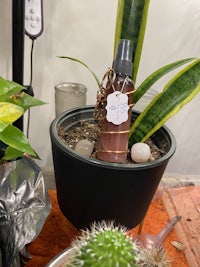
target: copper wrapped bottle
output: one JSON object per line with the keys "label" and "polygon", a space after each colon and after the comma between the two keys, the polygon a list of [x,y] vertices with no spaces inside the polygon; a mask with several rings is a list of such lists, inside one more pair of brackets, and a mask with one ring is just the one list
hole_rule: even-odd
{"label": "copper wrapped bottle", "polygon": [[98,159],[109,162],[123,163],[126,161],[128,149],[128,139],[130,128],[131,118],[132,114],[133,98],[133,94],[135,90],[133,82],[131,79],[132,73],[132,44],[130,40],[125,39],[121,39],[119,43],[117,52],[116,57],[113,63],[113,67],[107,76],[108,80],[106,84],[105,93],[105,100],[106,98],[105,108],[106,114],[101,124],[100,137],[98,146],[97,151],[97,155]]}

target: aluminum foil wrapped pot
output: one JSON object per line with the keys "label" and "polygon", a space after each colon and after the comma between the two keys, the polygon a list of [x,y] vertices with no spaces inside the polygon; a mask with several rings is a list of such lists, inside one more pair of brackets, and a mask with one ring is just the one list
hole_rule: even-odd
{"label": "aluminum foil wrapped pot", "polygon": [[51,203],[44,182],[43,176],[41,170],[33,160],[29,158],[21,158],[21,159],[0,165],[0,267],[16,267],[20,266],[20,255],[27,257],[30,256],[26,251],[26,245],[32,242],[37,237],[41,230],[51,209]]}

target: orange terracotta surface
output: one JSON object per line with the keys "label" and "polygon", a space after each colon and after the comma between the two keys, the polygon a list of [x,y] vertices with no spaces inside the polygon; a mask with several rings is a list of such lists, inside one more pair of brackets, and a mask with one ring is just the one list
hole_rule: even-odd
{"label": "orange terracotta surface", "polygon": [[[28,251],[32,257],[29,261],[25,266],[28,267],[45,267],[47,263],[59,253],[63,250],[70,245],[70,243],[75,236],[79,234],[79,231],[73,226],[71,222],[66,219],[62,214],[58,206],[56,194],[56,190],[49,190],[49,194],[52,202],[52,209],[48,217],[42,230],[36,240],[31,243],[28,248]],[[142,230],[143,233],[147,233],[156,234],[163,228],[169,219],[168,214],[162,200],[160,199],[156,201],[153,201],[151,205],[145,218]],[[177,250],[171,243],[172,240],[179,241],[179,239],[174,229],[173,229],[165,239],[163,244],[168,256],[171,261],[171,267],[189,267],[185,256],[184,251]],[[131,230],[132,235],[136,235],[138,231],[138,227]]]}

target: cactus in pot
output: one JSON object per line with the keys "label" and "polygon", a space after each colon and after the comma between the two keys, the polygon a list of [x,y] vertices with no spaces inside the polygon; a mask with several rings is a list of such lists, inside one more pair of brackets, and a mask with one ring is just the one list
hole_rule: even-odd
{"label": "cactus in pot", "polygon": [[155,247],[149,248],[140,247],[133,239],[129,233],[128,229],[122,225],[116,225],[113,220],[108,222],[103,220],[103,221],[96,222],[92,223],[90,228],[87,228],[81,231],[81,233],[72,243],[68,251],[69,252],[65,261],[62,267],[86,267],[90,266],[101,267],[111,267],[115,266],[124,267],[155,267],[159,266],[164,267],[169,267],[169,260],[166,255],[164,249]]}

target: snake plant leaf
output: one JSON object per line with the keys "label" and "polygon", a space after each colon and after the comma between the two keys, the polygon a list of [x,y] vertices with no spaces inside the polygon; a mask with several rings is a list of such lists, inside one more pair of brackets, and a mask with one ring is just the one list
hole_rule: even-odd
{"label": "snake plant leaf", "polygon": [[162,67],[154,72],[143,81],[138,87],[133,96],[133,102],[136,103],[147,91],[150,87],[162,77],[166,74],[175,69],[195,59],[193,58],[188,58],[184,59],[174,62]]}
{"label": "snake plant leaf", "polygon": [[59,58],[63,58],[71,60],[77,62],[81,64],[86,68],[87,68],[92,75],[96,81],[98,85],[99,86],[100,86],[100,82],[97,76],[94,72],[87,64],[80,60],[76,58],[65,56],[58,56]]}
{"label": "snake plant leaf", "polygon": [[119,41],[121,39],[128,39],[132,41],[133,45],[133,51],[132,58],[133,66],[132,81],[136,82],[137,75],[143,44],[146,27],[149,6],[150,0],[118,0],[117,14],[116,19],[115,35],[114,42],[114,59]]}
{"label": "snake plant leaf", "polygon": [[0,102],[0,121],[10,123],[12,123],[22,116],[23,112],[24,114],[24,109],[21,107],[17,105],[7,102]]}
{"label": "snake plant leaf", "polygon": [[139,116],[133,124],[130,130],[129,142],[129,146],[137,142],[144,142],[164,124],[167,120],[178,112],[183,106],[194,98],[200,91],[200,59],[197,59],[177,73],[165,86],[162,92],[156,96]]}
{"label": "snake plant leaf", "polygon": [[7,80],[0,76],[0,89],[1,87],[0,94],[0,102],[5,102],[9,100],[9,98],[11,95],[19,93],[22,89],[24,89],[25,88],[21,85],[15,82],[8,80]]}
{"label": "snake plant leaf", "polygon": [[[16,150],[20,151],[19,155],[20,157],[21,153],[26,153],[31,156],[37,158],[38,158],[38,156],[34,150],[32,149],[30,144],[28,140],[22,131],[21,131],[16,127],[11,124],[9,124],[4,130],[0,132],[0,140],[9,147],[11,147]],[[11,159],[12,158],[11,156],[13,155],[10,155]]]}

